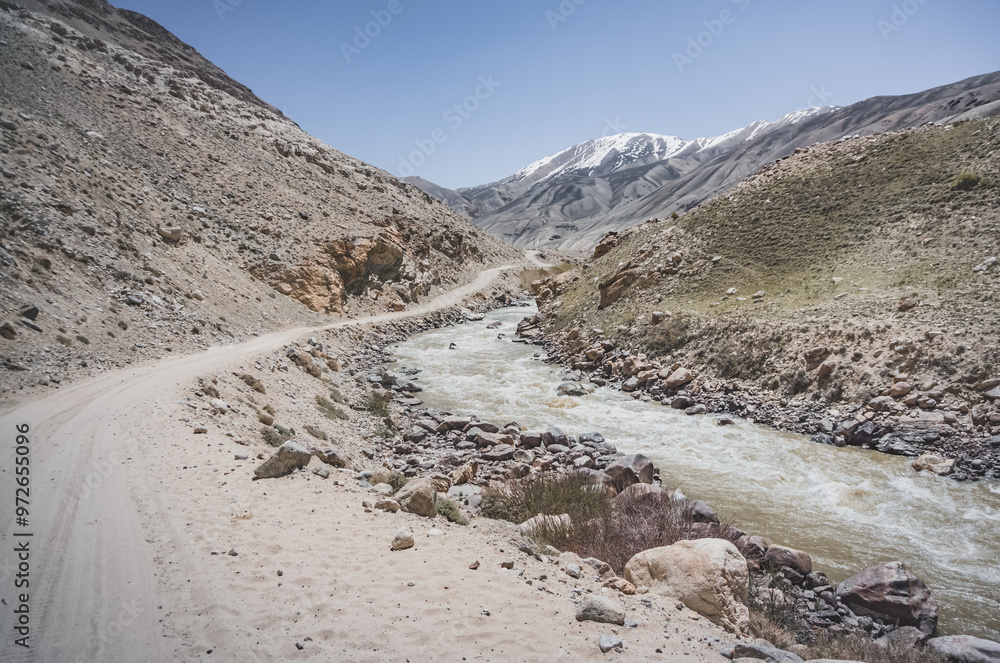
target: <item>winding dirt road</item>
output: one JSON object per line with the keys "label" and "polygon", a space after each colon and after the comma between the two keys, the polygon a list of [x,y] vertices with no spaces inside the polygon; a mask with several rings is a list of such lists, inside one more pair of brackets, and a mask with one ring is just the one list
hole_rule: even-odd
{"label": "winding dirt road", "polygon": [[[168,445],[156,431],[162,424],[161,405],[171,403],[197,376],[274,349],[310,333],[341,327],[398,320],[454,306],[484,288],[511,266],[484,271],[475,281],[413,310],[339,322],[317,328],[297,328],[271,333],[237,345],[214,347],[204,352],[117,371],[74,385],[0,415],[0,477],[0,521],[3,525],[0,582],[0,661],[171,661],[175,643],[165,642],[157,610],[164,598],[157,595],[157,560],[149,543],[173,537],[176,548],[184,545],[168,525],[150,532],[142,522],[160,522],[159,513],[142,513],[135,494],[155,495],[154,481],[142,459],[148,455],[150,444]],[[15,527],[15,426],[29,424],[30,472],[29,527]],[[29,594],[30,650],[15,645],[18,593]],[[27,541],[30,552],[29,587],[14,589],[19,560],[14,547]],[[14,532],[31,532],[31,537],[13,537]]]}

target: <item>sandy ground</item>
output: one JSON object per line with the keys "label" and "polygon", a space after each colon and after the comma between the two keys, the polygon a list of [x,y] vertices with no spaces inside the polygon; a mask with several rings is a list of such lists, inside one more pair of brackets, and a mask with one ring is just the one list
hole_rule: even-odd
{"label": "sandy ground", "polygon": [[[702,639],[725,636],[719,629],[665,598],[627,597],[626,606],[637,629],[575,622],[572,592],[601,591],[596,581],[570,579],[554,563],[534,561],[516,550],[517,535],[505,524],[481,519],[471,528],[405,514],[366,514],[360,503],[369,497],[346,472],[324,480],[310,474],[252,482],[253,461],[232,460],[242,449],[218,431],[196,436],[178,415],[177,401],[200,374],[228,369],[314,331],[298,328],[142,367],[122,370],[73,386],[0,415],[2,481],[7,498],[0,502],[0,521],[5,523],[0,564],[1,661],[333,661],[721,660]],[[32,532],[29,589],[31,619],[30,650],[14,645],[17,561],[13,532]],[[30,424],[30,526],[14,528],[14,426]],[[475,282],[412,311],[338,323],[333,327],[390,320],[452,306],[489,284],[504,268],[484,272]],[[414,549],[390,553],[392,534],[405,524],[417,535]],[[617,631],[625,641],[625,652],[601,654],[596,638]],[[514,571],[500,568],[504,561],[514,561]],[[427,536],[435,527],[443,536]]]}

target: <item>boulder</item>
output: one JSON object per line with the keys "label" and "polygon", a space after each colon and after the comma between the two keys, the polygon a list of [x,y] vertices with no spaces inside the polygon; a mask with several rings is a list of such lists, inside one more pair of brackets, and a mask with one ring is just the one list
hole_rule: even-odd
{"label": "boulder", "polygon": [[914,626],[929,635],[933,635],[937,623],[938,613],[937,605],[926,585],[907,570],[903,563],[896,561],[875,565],[840,583],[837,587],[837,598],[859,615],[877,617],[904,626]]}
{"label": "boulder", "polygon": [[608,465],[605,471],[613,479],[620,490],[637,483],[651,484],[654,476],[654,466],[652,460],[640,454],[625,456]]}
{"label": "boulder", "polygon": [[730,542],[720,539],[682,540],[670,546],[651,549],[638,553],[626,564],[624,577],[635,586],[638,592],[649,591],[679,599],[689,608],[730,631],[743,633],[749,624],[749,612],[745,604],[749,589],[749,577],[746,560]]}
{"label": "boulder", "polygon": [[488,461],[499,462],[511,460],[514,456],[516,450],[514,446],[505,444],[490,448],[490,449],[482,454],[483,460]]}
{"label": "boulder", "polygon": [[392,542],[391,547],[392,551],[407,549],[413,547],[414,543],[414,538],[412,532],[404,527],[398,530],[395,535]]}
{"label": "boulder", "polygon": [[432,480],[428,478],[411,479],[395,494],[394,498],[400,505],[403,511],[431,518],[437,517],[437,506],[436,501],[437,491]]}
{"label": "boulder", "polygon": [[630,501],[637,501],[649,496],[653,499],[665,497],[666,493],[660,487],[653,484],[637,483],[627,487],[615,497],[615,501],[619,503]]}
{"label": "boulder", "polygon": [[392,499],[380,499],[374,503],[374,508],[378,510],[394,513],[399,511],[400,507],[399,503]]}
{"label": "boulder", "polygon": [[800,663],[804,660],[794,653],[766,645],[750,643],[739,643],[734,646],[733,659],[743,658],[744,659],[753,659],[766,661],[769,663]]}
{"label": "boulder", "polygon": [[693,381],[695,377],[693,373],[689,370],[687,368],[681,367],[668,376],[663,386],[668,389],[677,389]]}
{"label": "boulder", "polygon": [[954,472],[955,461],[933,454],[926,453],[911,462],[911,467],[918,472],[926,470],[934,473],[940,476],[948,476]]}
{"label": "boulder", "polygon": [[930,639],[927,643],[927,647],[941,655],[950,663],[1000,663],[1000,643],[971,636],[960,635],[956,636],[948,636]]}
{"label": "boulder", "polygon": [[349,467],[349,461],[346,456],[334,449],[326,449],[313,452],[324,463],[339,468],[345,468]]}
{"label": "boulder", "polygon": [[158,226],[157,231],[162,239],[175,242],[179,241],[182,237],[182,228],[175,226]]}
{"label": "boulder", "polygon": [[555,445],[566,446],[570,446],[572,442],[567,434],[559,428],[553,427],[542,433],[542,442],[547,446]]}
{"label": "boulder", "polygon": [[699,523],[720,523],[720,520],[713,508],[703,501],[696,500],[689,502],[688,507],[690,509],[694,522]]}
{"label": "boulder", "polygon": [[448,493],[452,486],[452,481],[449,477],[442,474],[436,474],[429,477],[437,492],[442,493]]}
{"label": "boulder", "polygon": [[577,621],[587,621],[623,625],[625,620],[625,612],[621,603],[610,598],[598,595],[586,595],[578,606],[576,616]]}
{"label": "boulder", "polygon": [[472,461],[456,469],[452,472],[450,477],[453,485],[461,485],[469,483],[475,478],[478,472],[478,462]]}
{"label": "boulder", "polygon": [[808,553],[783,546],[774,545],[767,548],[763,561],[783,567],[788,567],[804,575],[809,575],[812,571],[811,557]]}
{"label": "boulder", "polygon": [[912,386],[906,382],[897,382],[890,387],[890,396],[894,398],[900,398],[909,394],[912,390]]}
{"label": "boulder", "polygon": [[287,441],[269,458],[256,468],[254,473],[256,477],[260,479],[280,477],[307,466],[312,458],[312,453],[293,441]]}
{"label": "boulder", "polygon": [[520,440],[522,445],[529,448],[536,448],[542,445],[542,434],[537,432],[525,432],[520,435]]}

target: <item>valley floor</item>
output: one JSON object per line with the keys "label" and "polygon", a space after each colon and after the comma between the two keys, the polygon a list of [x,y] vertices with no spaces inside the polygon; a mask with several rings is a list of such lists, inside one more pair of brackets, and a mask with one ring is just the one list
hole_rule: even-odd
{"label": "valley floor", "polygon": [[[260,439],[244,440],[236,406],[228,416],[212,416],[207,435],[193,435],[196,414],[186,397],[201,376],[235,374],[288,344],[330,328],[384,322],[452,307],[489,284],[504,268],[498,268],[414,311],[345,322],[321,329],[293,329],[141,367],[113,372],[12,409],[0,416],[0,431],[13,440],[16,425],[28,423],[31,466],[31,649],[20,649],[7,638],[0,647],[5,661],[147,661],[396,660],[418,656],[425,660],[527,661],[532,660],[720,660],[707,641],[726,634],[709,622],[663,598],[623,597],[636,629],[576,622],[571,594],[600,590],[599,585],[566,577],[555,564],[539,562],[516,550],[519,537],[507,524],[484,520],[469,528],[407,514],[366,513],[360,502],[369,496],[345,470],[326,480],[310,474],[252,482],[256,451],[268,449]],[[315,379],[294,369],[278,380],[282,394],[269,385],[270,401],[288,405]],[[418,543],[411,550],[389,552],[393,532],[405,525],[412,530]],[[597,637],[617,631],[626,642],[624,654],[600,654]],[[13,485],[14,446],[4,445],[1,465]],[[4,533],[3,569],[14,569],[13,537]],[[346,425],[343,441],[352,446],[363,444],[362,433]],[[2,632],[12,633],[13,611],[3,610]],[[13,522],[13,500],[4,502],[3,522]],[[2,587],[10,608],[13,582]]]}

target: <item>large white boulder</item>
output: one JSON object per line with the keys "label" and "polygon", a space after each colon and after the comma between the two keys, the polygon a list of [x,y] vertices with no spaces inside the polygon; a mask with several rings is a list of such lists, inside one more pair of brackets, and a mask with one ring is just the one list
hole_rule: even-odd
{"label": "large white boulder", "polygon": [[745,604],[749,590],[749,577],[746,560],[733,544],[721,539],[683,540],[670,546],[651,549],[637,554],[626,564],[624,576],[640,592],[647,590],[654,593],[679,599],[684,605],[730,631],[739,633],[746,630],[749,620],[749,611]]}

